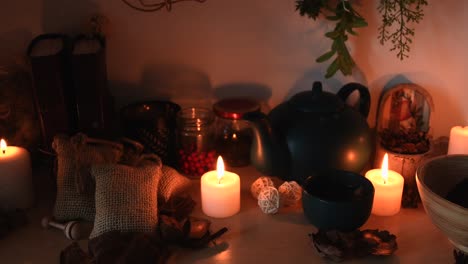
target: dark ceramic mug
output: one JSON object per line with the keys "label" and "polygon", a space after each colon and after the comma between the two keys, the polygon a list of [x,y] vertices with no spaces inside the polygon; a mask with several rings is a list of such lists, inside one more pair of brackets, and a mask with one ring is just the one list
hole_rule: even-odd
{"label": "dark ceramic mug", "polygon": [[370,215],[372,207],[374,194],[374,188],[371,182],[363,176],[352,172],[336,170],[331,170],[316,175],[310,176],[303,182],[303,189],[302,202],[304,214],[313,225],[319,229],[324,230],[329,230],[333,229],[341,231],[351,231],[360,227],[366,222]]}

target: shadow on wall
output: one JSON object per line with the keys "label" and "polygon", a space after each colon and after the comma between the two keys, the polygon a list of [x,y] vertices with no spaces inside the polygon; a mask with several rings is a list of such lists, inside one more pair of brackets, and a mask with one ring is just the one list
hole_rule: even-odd
{"label": "shadow on wall", "polygon": [[32,34],[27,31],[18,29],[13,31],[7,32],[0,35],[0,131],[0,135],[6,138],[9,144],[26,147],[30,150],[34,150],[38,143],[40,138],[36,114],[34,107],[32,91],[32,84],[28,69],[26,66],[26,48],[29,43]]}
{"label": "shadow on wall", "polygon": [[[375,76],[375,71],[370,62],[373,58],[372,54],[376,52],[390,52],[388,47],[384,46],[380,46],[378,51],[374,51],[373,43],[377,42],[378,38],[374,28],[381,24],[379,12],[376,12],[377,4],[359,3],[359,12],[363,14],[369,26],[362,28],[358,29],[356,33],[360,34],[356,37],[351,37],[348,42],[354,47],[351,52],[354,59],[358,67],[367,73],[368,76]],[[368,2],[366,1],[360,1],[363,2]]]}
{"label": "shadow on wall", "polygon": [[64,33],[73,34],[82,33],[85,29],[86,23],[91,16],[99,13],[100,8],[96,3],[96,1],[88,0],[82,0],[78,1],[72,0],[43,0],[43,29],[44,33]]}
{"label": "shadow on wall", "polygon": [[217,100],[218,100],[230,97],[250,97],[256,99],[260,103],[262,112],[267,113],[271,110],[270,105],[269,107],[268,101],[272,95],[272,89],[266,85],[255,83],[231,83],[222,85],[214,88],[214,94]]}
{"label": "shadow on wall", "polygon": [[197,106],[210,107],[213,102],[214,98],[210,81],[206,73],[187,65],[171,64],[154,64],[145,66],[139,84],[133,84],[120,81],[115,81],[110,83],[111,89],[115,96],[119,107],[138,101],[157,100],[168,100],[179,104],[182,108],[192,106]]}
{"label": "shadow on wall", "polygon": [[28,31],[20,29],[2,33],[0,36],[0,65],[24,64],[26,57],[26,50],[29,43],[32,38],[32,33]]}

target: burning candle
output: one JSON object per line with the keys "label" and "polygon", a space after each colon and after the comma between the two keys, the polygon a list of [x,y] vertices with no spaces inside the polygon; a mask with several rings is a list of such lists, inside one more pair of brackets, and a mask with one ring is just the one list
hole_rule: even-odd
{"label": "burning candle", "polygon": [[7,209],[13,209],[17,208],[24,209],[31,207],[33,202],[32,174],[30,156],[28,151],[23,148],[12,146],[7,146],[6,140],[2,139],[0,141],[0,208]]}
{"label": "burning candle", "polygon": [[400,210],[403,190],[404,179],[400,173],[396,172],[388,169],[388,154],[386,153],[384,157],[381,169],[376,169],[370,170],[366,173],[365,177],[371,181],[374,187],[375,191],[373,205],[372,210],[372,214],[383,216],[389,216],[397,214]]}
{"label": "burning candle", "polygon": [[452,127],[450,134],[449,145],[448,150],[448,154],[468,154],[468,126],[463,127],[461,126],[454,126],[456,127]]}
{"label": "burning candle", "polygon": [[220,155],[217,161],[217,171],[209,171],[202,175],[201,180],[201,203],[203,212],[208,216],[219,218],[223,218],[231,216],[239,212],[240,210],[240,179],[238,175],[229,171],[225,171],[224,167],[224,163]]}

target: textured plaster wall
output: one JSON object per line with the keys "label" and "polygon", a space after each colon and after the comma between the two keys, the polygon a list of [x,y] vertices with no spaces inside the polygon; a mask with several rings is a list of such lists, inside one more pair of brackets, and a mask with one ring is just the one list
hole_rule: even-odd
{"label": "textured plaster wall", "polygon": [[353,76],[345,77],[338,75],[330,79],[322,78],[326,65],[315,63],[314,59],[328,49],[330,42],[322,37],[333,25],[300,17],[295,11],[294,0],[252,0],[246,1],[224,0],[208,0],[204,3],[184,2],[174,5],[172,12],[141,13],[130,9],[119,0],[32,0],[26,1],[5,1],[0,8],[0,63],[10,62],[19,54],[23,54],[29,41],[35,36],[44,32],[66,32],[72,34],[82,31],[83,25],[90,15],[100,13],[106,16],[110,22],[108,37],[108,71],[112,92],[116,96],[119,106],[135,100],[164,98],[173,100],[184,106],[195,104],[209,104],[218,98],[230,95],[252,95],[262,100],[266,111],[298,92],[310,88],[313,81],[322,81],[327,90],[335,92],[346,82],[357,81],[369,86],[372,96],[372,106],[369,122],[374,125],[379,95],[383,90],[396,84],[409,81],[420,85],[432,95],[435,106],[432,122],[433,136],[448,135],[451,125],[468,125],[467,53],[468,41],[468,29],[462,25],[468,25],[468,2],[455,0],[431,1],[426,11],[426,16],[421,24],[416,25],[416,34],[409,59],[400,62],[393,53],[378,43],[377,34],[379,15],[376,10],[376,1],[363,1],[360,10],[371,26],[359,31],[360,37],[351,39],[351,49],[358,66]]}

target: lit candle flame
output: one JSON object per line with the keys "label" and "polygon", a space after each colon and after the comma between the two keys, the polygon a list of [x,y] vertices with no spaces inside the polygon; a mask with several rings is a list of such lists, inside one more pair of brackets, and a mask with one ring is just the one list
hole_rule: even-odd
{"label": "lit candle flame", "polygon": [[0,149],[3,154],[4,154],[6,153],[7,145],[5,140],[3,139],[1,139],[0,142]]}
{"label": "lit candle flame", "polygon": [[224,164],[223,160],[221,156],[218,156],[217,163],[217,173],[218,183],[220,183],[225,171]]}
{"label": "lit candle flame", "polygon": [[384,184],[386,184],[386,183],[388,179],[388,155],[389,154],[385,153],[382,165],[381,175],[383,179]]}

